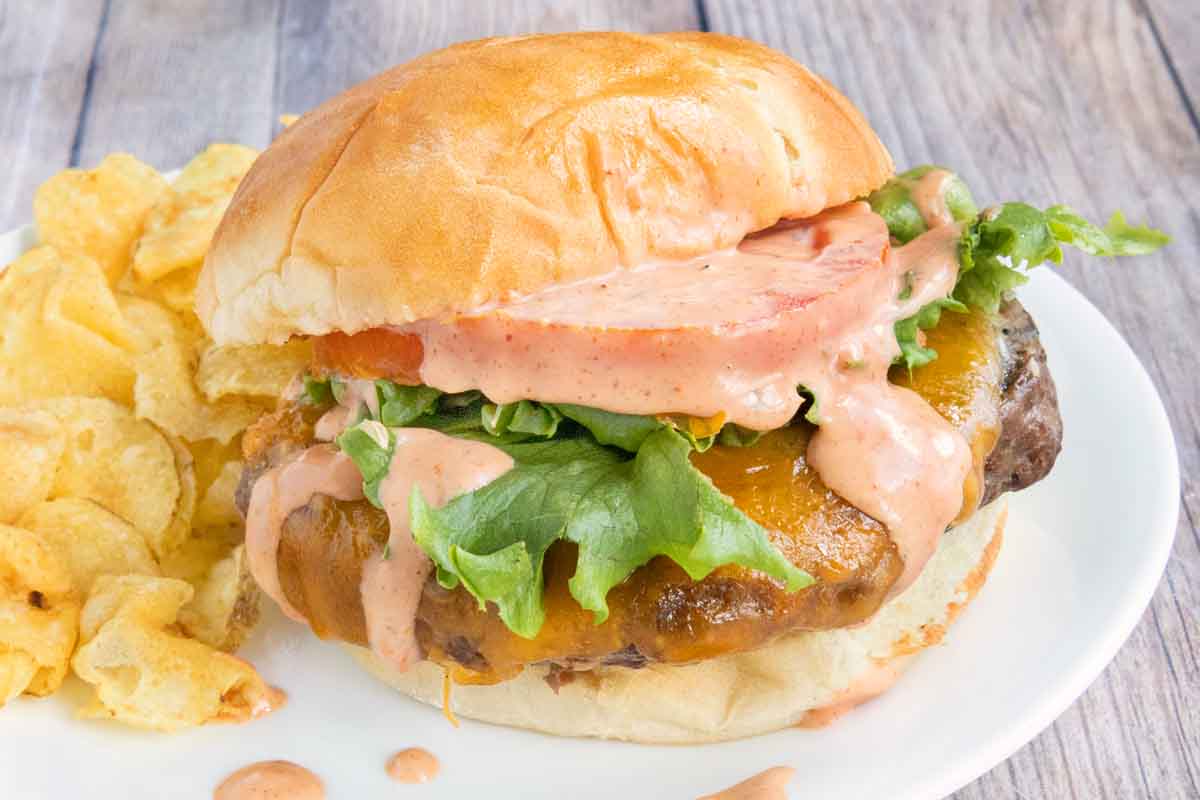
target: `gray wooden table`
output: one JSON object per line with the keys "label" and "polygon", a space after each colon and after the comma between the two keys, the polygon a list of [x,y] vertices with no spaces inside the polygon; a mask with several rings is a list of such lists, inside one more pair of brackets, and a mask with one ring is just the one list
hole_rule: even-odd
{"label": "gray wooden table", "polygon": [[879,3],[866,0],[520,0],[489,2],[466,0],[143,0],[0,0],[0,230],[28,221],[33,188],[66,165],[92,165],[111,150],[126,150],[163,169],[180,165],[211,140],[229,140],[263,147],[277,131],[279,113],[298,112],[383,68],[457,40],[521,32],[611,28],[647,31],[706,28],[755,38],[788,52],[832,80],[863,109],[901,166],[934,161],[957,168],[982,199],[1024,198],[1042,204],[1066,200],[1093,219],[1119,207],[1135,220],[1150,219],[1176,238],[1163,254],[1127,263],[1086,265],[1071,256],[1061,270],[1118,326],[1145,364],[1168,406],[1183,463],[1182,510],[1174,554],[1150,609],[1107,672],[1051,728],[955,798],[1200,798],[1200,368],[1195,353],[1200,334],[1200,116],[1200,0],[1074,0],[1070,2],[958,0]]}

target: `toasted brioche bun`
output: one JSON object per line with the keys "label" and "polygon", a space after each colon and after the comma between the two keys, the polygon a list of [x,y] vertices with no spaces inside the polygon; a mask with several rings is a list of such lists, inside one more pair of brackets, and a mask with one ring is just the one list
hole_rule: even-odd
{"label": "toasted brioche bun", "polygon": [[[838,710],[881,689],[879,674],[898,674],[918,651],[941,641],[950,624],[984,584],[1000,548],[1007,511],[1004,497],[985,507],[943,536],[938,549],[914,584],[859,627],[793,634],[757,651],[733,654],[686,666],[651,665],[639,670],[604,666],[563,685],[556,694],[545,681],[546,669],[532,666],[511,681],[491,686],[454,686],[449,707],[459,716],[566,736],[587,736],[643,742],[684,744],[728,740],[769,732],[786,726],[820,724]],[[428,661],[401,675],[364,648],[348,646],[368,671],[405,694],[437,707],[443,703],[443,669]]]}
{"label": "toasted brioche bun", "polygon": [[260,156],[241,184],[215,235],[197,290],[198,315],[217,344],[280,342],[293,335],[345,332],[451,314],[502,298],[660,258],[682,258],[736,245],[747,233],[859,198],[882,184],[892,173],[891,158],[859,112],[827,82],[778,52],[746,40],[712,34],[580,33],[480,40],[433,52],[362,83],[299,118]]}

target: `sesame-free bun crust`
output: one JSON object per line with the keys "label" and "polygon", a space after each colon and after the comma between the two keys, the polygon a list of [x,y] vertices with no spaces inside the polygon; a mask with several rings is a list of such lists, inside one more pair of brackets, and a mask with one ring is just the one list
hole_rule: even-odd
{"label": "sesame-free bun crust", "polygon": [[480,40],[433,52],[362,83],[299,118],[260,156],[242,182],[213,239],[197,292],[198,314],[217,343],[281,342],[293,335],[345,332],[451,314],[502,298],[660,258],[681,258],[732,246],[749,233],[786,218],[805,217],[869,193],[892,175],[891,158],[858,111],[829,84],[779,52],[749,41],[715,34],[579,33]]}
{"label": "sesame-free bun crust", "polygon": [[[827,712],[862,699],[861,683],[878,692],[880,673],[899,673],[918,651],[940,642],[950,624],[983,586],[1000,547],[1008,507],[1002,497],[946,533],[918,579],[902,594],[886,603],[868,622],[856,627],[792,634],[756,651],[728,655],[685,666],[652,665],[636,670],[620,667],[601,667],[578,676],[555,693],[545,681],[546,669],[532,666],[512,680],[492,686],[454,686],[449,707],[459,716],[566,736],[588,736],[652,743],[698,743],[742,738],[794,725],[821,724],[836,715]],[[438,665],[424,661],[403,675],[362,648],[347,646],[372,674],[408,695],[437,707],[443,702],[443,671]]]}

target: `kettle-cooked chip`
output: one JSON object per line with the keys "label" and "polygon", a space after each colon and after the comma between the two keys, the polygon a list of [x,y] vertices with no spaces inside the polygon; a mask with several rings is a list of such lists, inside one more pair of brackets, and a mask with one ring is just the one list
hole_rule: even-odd
{"label": "kettle-cooked chip", "polygon": [[160,561],[162,572],[165,576],[188,581],[194,588],[200,585],[214,564],[228,557],[244,539],[242,528],[233,526],[218,527],[198,528],[191,531],[189,538],[176,550]]}
{"label": "kettle-cooked chip", "polygon": [[135,574],[158,576],[160,571],[143,535],[129,523],[90,500],[79,498],[64,498],[43,503],[28,510],[20,519],[20,526],[37,534],[64,562],[72,577],[72,582],[78,598],[86,598],[96,576]]}
{"label": "kettle-cooked chip", "polygon": [[235,504],[235,495],[241,477],[243,461],[229,461],[222,465],[221,470],[213,481],[209,484],[196,508],[194,523],[197,527],[203,528],[223,526],[241,526],[242,518]]}
{"label": "kettle-cooked chip", "polygon": [[50,400],[38,406],[56,417],[66,432],[66,442],[51,492],[51,498],[74,497],[89,499],[129,522],[144,536],[152,551],[160,557],[178,544],[179,531],[173,524],[181,502],[186,500],[174,450],[162,433],[148,422],[136,419],[129,410],[105,399],[75,397]]}
{"label": "kettle-cooked chip", "polygon": [[213,143],[192,159],[183,169],[171,188],[179,195],[186,198],[205,199],[227,198],[232,194],[259,154],[254,148],[238,144],[224,143]]}
{"label": "kettle-cooked chip", "polygon": [[257,396],[278,399],[292,380],[309,366],[312,356],[311,343],[306,339],[296,338],[281,346],[261,345],[218,347],[214,345],[207,347],[201,356],[196,378],[199,387],[210,402],[229,395]]}
{"label": "kettle-cooked chip", "polygon": [[196,594],[180,611],[178,621],[186,634],[219,649],[231,652],[241,645],[258,620],[260,613],[260,592],[250,572],[243,546],[238,545],[225,557],[214,564],[193,584]]}
{"label": "kettle-cooked chip", "polygon": [[185,209],[179,199],[173,199],[170,205],[157,206],[148,223],[146,232],[139,241],[134,257],[134,271],[141,281],[157,281],[178,271],[193,267],[202,261],[229,200],[209,202]]}
{"label": "kettle-cooked chip", "polygon": [[244,530],[239,517],[234,523],[195,528],[185,543],[161,562],[163,575],[188,581],[197,593],[181,610],[178,618],[180,626],[186,634],[221,649],[231,651],[241,644],[259,618],[259,591],[250,573],[241,545],[244,538]]}
{"label": "kettle-cooked chip", "polygon": [[240,145],[214,144],[192,160],[151,211],[146,222],[145,231],[137,244],[134,256],[134,271],[142,282],[156,281],[179,270],[196,267],[203,259],[216,228],[239,182],[257,156],[257,151]]}
{"label": "kettle-cooked chip", "polygon": [[32,248],[0,274],[0,405],[22,404],[27,398],[72,395],[99,395],[131,404],[134,384],[133,359],[137,344],[136,333],[129,327],[98,265],[86,255],[60,251],[48,246]]}
{"label": "kettle-cooked chip", "polygon": [[0,409],[0,488],[0,523],[14,523],[25,511],[46,499],[51,491],[57,466],[65,446],[65,433],[56,418],[46,412],[30,409]]}
{"label": "kettle-cooked chip", "polygon": [[191,267],[173,272],[152,284],[148,295],[176,313],[195,317],[195,289],[202,264],[198,264]]}
{"label": "kettle-cooked chip", "polygon": [[51,549],[31,531],[0,524],[0,705],[23,692],[41,696],[54,692],[62,682],[78,632],[79,606],[73,594],[70,574]]}
{"label": "kettle-cooked chip", "polygon": [[[239,437],[224,444],[211,439],[188,443],[193,459],[199,493],[201,498],[208,492],[211,485],[219,478],[229,462],[233,461],[241,463],[242,453]],[[198,526],[203,525],[197,521]]]}
{"label": "kettle-cooked chip", "polygon": [[194,590],[186,582],[169,578],[103,576],[97,579],[80,618],[80,646],[71,662],[76,675],[96,689],[93,699],[80,712],[81,716],[113,719],[135,726],[170,731],[214,721],[243,722],[271,711],[283,701],[281,693],[267,685],[249,663],[192,639],[171,632],[181,607],[191,599]]}
{"label": "kettle-cooked chip", "polygon": [[134,407],[138,416],[189,442],[212,438],[226,444],[262,415],[267,406],[239,398],[226,398],[211,404],[203,399],[193,380],[201,338],[184,326],[174,314],[156,303],[141,298],[121,297],[121,303],[127,317],[139,327],[145,336],[142,352],[135,359],[137,374],[134,390]]}
{"label": "kettle-cooked chip", "polygon": [[85,253],[97,261],[110,285],[114,285],[128,267],[132,247],[141,232],[146,215],[167,189],[167,182],[157,171],[127,154],[118,153],[107,157],[93,170],[67,169],[52,177],[40,186],[34,198],[34,213],[40,240],[65,252]]}
{"label": "kettle-cooked chip", "polygon": [[191,532],[199,496],[193,458],[189,449],[183,441],[174,436],[164,434],[175,456],[175,467],[180,483],[180,496],[172,519],[162,537],[158,554],[161,559],[182,545],[188,538]]}
{"label": "kettle-cooked chip", "polygon": [[141,354],[152,350],[164,342],[173,341],[180,338],[186,338],[188,342],[194,342],[198,335],[194,333],[181,322],[179,317],[161,304],[143,297],[120,293],[117,298],[118,304],[122,312],[136,332],[136,351]]}

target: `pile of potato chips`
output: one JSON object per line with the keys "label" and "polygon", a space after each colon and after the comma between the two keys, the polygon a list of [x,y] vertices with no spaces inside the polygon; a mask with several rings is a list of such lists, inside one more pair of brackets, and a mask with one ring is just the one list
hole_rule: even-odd
{"label": "pile of potato chips", "polygon": [[109,155],[95,170],[65,170],[41,186],[33,203],[40,243],[0,273],[0,617],[0,705],[23,693],[42,696],[56,692],[69,669],[95,691],[79,713],[167,731],[207,722],[249,719],[275,703],[275,695],[250,664],[230,655],[258,619],[259,595],[245,564],[242,521],[235,507],[242,431],[274,404],[290,380],[309,363],[309,344],[220,348],[207,339],[193,311],[193,291],[208,244],[237,184],[258,153],[244,146],[215,144],[196,157],[173,182],[126,154]]}

